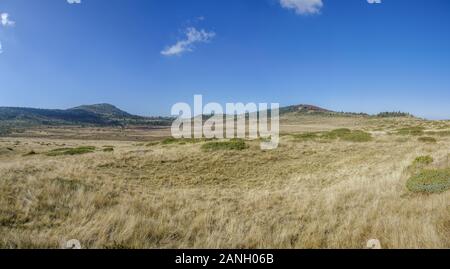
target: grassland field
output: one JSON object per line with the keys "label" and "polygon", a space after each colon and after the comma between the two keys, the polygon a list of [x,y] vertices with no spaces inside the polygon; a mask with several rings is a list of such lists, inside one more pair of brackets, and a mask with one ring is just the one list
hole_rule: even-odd
{"label": "grassland field", "polygon": [[59,248],[66,240],[77,238],[85,248],[363,248],[369,238],[378,238],[384,248],[450,248],[450,121],[428,121],[409,117],[392,118],[298,116],[288,115],[281,119],[281,142],[277,150],[261,151],[258,140],[186,140],[174,141],[169,139],[169,129],[55,128],[36,128],[0,137],[0,248]]}

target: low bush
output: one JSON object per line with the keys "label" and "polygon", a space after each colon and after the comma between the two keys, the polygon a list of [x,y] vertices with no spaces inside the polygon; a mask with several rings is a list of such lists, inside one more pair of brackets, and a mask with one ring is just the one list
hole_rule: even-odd
{"label": "low bush", "polygon": [[345,141],[356,142],[368,142],[372,140],[372,137],[370,133],[367,133],[363,131],[352,131],[354,132],[344,134],[340,136],[341,139]]}
{"label": "low bush", "polygon": [[209,141],[211,141],[215,139],[202,138],[196,139],[198,138],[181,138],[179,139],[171,137],[166,139],[161,142],[164,145],[176,144],[180,144],[182,145],[190,143],[192,144],[204,142]]}
{"label": "low bush", "polygon": [[435,138],[431,137],[420,137],[419,136],[418,141],[426,143],[437,143],[437,140]]}
{"label": "low bush", "polygon": [[443,137],[450,136],[450,131],[429,131],[431,132],[426,132],[427,135],[433,135]]}
{"label": "low bush", "polygon": [[203,145],[202,144],[202,149],[205,150],[209,151],[224,150],[243,150],[247,148],[248,148],[244,140],[240,139],[231,139],[233,140],[226,141],[222,141],[208,142]]}
{"label": "low bush", "polygon": [[412,176],[407,182],[407,189],[413,192],[424,193],[440,193],[446,191],[450,189],[450,169],[435,169],[423,170]]}
{"label": "low bush", "polygon": [[159,144],[159,142],[155,142],[157,141],[153,142],[150,142],[145,145],[148,147],[150,147],[155,146]]}
{"label": "low bush", "polygon": [[422,156],[418,157],[414,160],[414,164],[423,165],[428,165],[433,163],[434,161],[433,157],[432,157],[428,155],[429,156]]}
{"label": "low bush", "polygon": [[308,140],[312,140],[318,138],[318,133],[308,132],[307,133],[297,134],[293,134],[292,136],[295,140],[299,140],[303,141]]}
{"label": "low bush", "polygon": [[72,155],[79,155],[83,154],[90,153],[94,152],[96,148],[91,146],[82,146],[84,147],[70,148],[64,148],[56,149],[46,153],[47,156],[53,156]]}
{"label": "low bush", "polygon": [[320,132],[312,132],[292,135],[295,140],[304,141],[315,140],[317,139],[322,141],[329,140],[340,139],[344,141],[355,142],[367,142],[372,140],[372,135],[366,132],[358,130],[353,131],[349,129],[345,128],[340,128],[342,129],[338,129],[326,132],[318,133]]}
{"label": "low bush", "polygon": [[410,127],[402,128],[397,130],[397,134],[402,135],[411,135],[418,136],[424,134],[424,132],[425,128],[420,126],[413,126],[415,127]]}
{"label": "low bush", "polygon": [[33,150],[31,150],[31,151],[23,155],[24,156],[30,156],[38,154]]}

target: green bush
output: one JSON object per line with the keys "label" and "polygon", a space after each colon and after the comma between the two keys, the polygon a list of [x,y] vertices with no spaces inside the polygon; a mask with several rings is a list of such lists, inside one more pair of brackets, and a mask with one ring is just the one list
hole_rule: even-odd
{"label": "green bush", "polygon": [[183,144],[191,143],[193,144],[198,143],[215,140],[214,139],[200,138],[199,139],[193,138],[181,138],[179,139],[171,137],[166,139],[161,142],[163,145],[178,144],[185,145]]}
{"label": "green bush", "polygon": [[434,135],[442,137],[450,136],[450,131],[429,131],[431,132],[426,132],[427,135]]}
{"label": "green bush", "polygon": [[297,134],[293,134],[292,137],[296,140],[301,140],[303,141],[308,140],[312,140],[318,138],[318,133],[308,132],[307,133]]}
{"label": "green bush", "polygon": [[418,141],[428,143],[437,143],[437,140],[435,138],[431,137],[420,137],[419,136]]}
{"label": "green bush", "polygon": [[354,132],[344,134],[340,136],[341,139],[345,141],[356,142],[368,142],[372,140],[372,137],[370,133],[368,133],[361,131],[352,131]]}
{"label": "green bush", "polygon": [[402,135],[411,135],[418,136],[423,134],[425,129],[425,128],[420,126],[416,126],[414,127],[410,127],[402,128],[397,130],[397,134]]}
{"label": "green bush", "polygon": [[244,140],[240,139],[233,139],[229,141],[226,141],[208,142],[202,145],[202,149],[205,150],[211,151],[222,150],[243,150],[247,148],[248,148]]}
{"label": "green bush", "polygon": [[159,142],[155,142],[157,141],[153,142],[150,142],[146,144],[147,147],[151,147],[159,144]]}
{"label": "green bush", "polygon": [[171,137],[169,138],[167,138],[161,142],[163,145],[167,145],[174,144],[179,142],[178,139]]}
{"label": "green bush", "polygon": [[338,129],[327,132],[322,133],[320,137],[324,139],[337,139],[343,136],[344,135],[348,134],[352,132],[350,129],[342,128],[343,129]]}
{"label": "green bush", "polygon": [[450,169],[431,169],[429,170],[423,170],[416,174],[411,177],[407,182],[407,189],[413,192],[424,193],[440,193],[446,191],[450,189]]}
{"label": "green bush", "polygon": [[331,133],[335,134],[339,136],[351,133],[352,131],[350,129],[346,128],[339,128],[341,129],[336,129],[331,131]]}
{"label": "green bush", "polygon": [[329,140],[340,139],[344,141],[355,142],[367,142],[372,140],[371,134],[363,131],[357,130],[353,131],[349,129],[345,128],[341,128],[327,132],[317,133],[319,132],[312,132],[292,135],[295,140],[301,140],[301,141],[321,139],[322,141]]}
{"label": "green bush", "polygon": [[31,151],[23,155],[24,156],[30,156],[38,154],[33,150],[31,150]]}
{"label": "green bush", "polygon": [[94,152],[96,148],[91,146],[82,146],[84,147],[70,148],[64,148],[56,149],[46,153],[47,156],[53,156],[72,155],[79,155],[83,154],[90,153]]}
{"label": "green bush", "polygon": [[414,162],[414,164],[424,165],[428,165],[433,163],[434,161],[433,157],[432,157],[428,155],[429,156],[421,156],[416,158]]}

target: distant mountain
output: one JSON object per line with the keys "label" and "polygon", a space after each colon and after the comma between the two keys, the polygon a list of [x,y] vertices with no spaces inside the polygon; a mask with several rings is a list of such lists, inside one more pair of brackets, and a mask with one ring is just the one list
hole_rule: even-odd
{"label": "distant mountain", "polygon": [[169,126],[173,119],[161,117],[145,117],[133,115],[121,110],[114,106],[109,104],[97,104],[93,105],[85,105],[64,110],[56,109],[42,109],[30,108],[8,107],[0,107],[0,123],[3,125],[15,126],[46,125],[84,125],[107,126],[141,125],[162,126]]}
{"label": "distant mountain", "polygon": [[82,111],[95,114],[100,115],[107,117],[136,117],[110,104],[97,104],[93,105],[84,105],[69,109],[69,111]]}
{"label": "distant mountain", "polygon": [[[60,125],[77,125],[100,126],[125,126],[129,125],[150,126],[170,126],[175,118],[168,117],[143,117],[130,114],[110,104],[95,104],[93,105],[84,105],[64,110],[58,109],[44,109],[11,107],[0,107],[0,133],[6,129],[43,125],[55,126]],[[363,113],[352,113],[336,112],[313,105],[299,104],[280,108],[280,116],[313,115],[320,115],[329,117],[338,116],[370,116]],[[406,113],[394,112],[385,112],[374,117],[397,117],[412,116]],[[203,120],[209,119],[210,115],[203,115]]]}
{"label": "distant mountain", "polygon": [[294,105],[280,108],[280,114],[292,113],[296,112],[301,113],[310,113],[308,114],[315,113],[334,113],[336,112],[319,107],[311,105],[303,104],[299,104],[301,105]]}

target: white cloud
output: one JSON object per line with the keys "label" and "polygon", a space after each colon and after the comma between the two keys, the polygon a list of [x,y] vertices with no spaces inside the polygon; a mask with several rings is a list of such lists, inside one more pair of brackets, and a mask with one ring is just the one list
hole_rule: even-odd
{"label": "white cloud", "polygon": [[366,1],[370,4],[381,4],[382,2],[382,0],[368,0]]}
{"label": "white cloud", "polygon": [[181,55],[185,52],[193,51],[196,43],[208,43],[217,35],[213,32],[208,32],[204,30],[198,30],[194,27],[190,27],[185,30],[186,38],[177,42],[176,44],[166,48],[161,52],[162,55],[169,56]]}
{"label": "white cloud", "polygon": [[68,0],[66,1],[70,4],[81,4],[81,0]]}
{"label": "white cloud", "polygon": [[4,53],[3,52],[2,44],[0,41],[0,54]]}
{"label": "white cloud", "polygon": [[2,26],[12,26],[16,23],[15,22],[10,20],[9,18],[9,14],[7,13],[1,13],[0,16],[0,21]]}
{"label": "white cloud", "polygon": [[280,0],[280,3],[283,8],[290,9],[294,9],[296,13],[301,15],[312,14],[318,14],[323,6],[323,4],[322,0]]}

